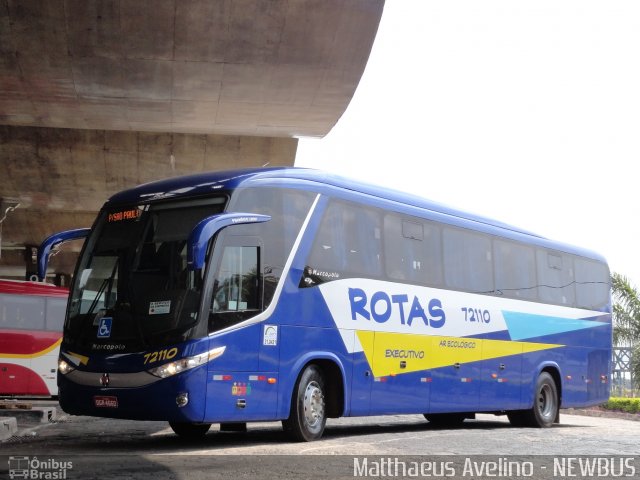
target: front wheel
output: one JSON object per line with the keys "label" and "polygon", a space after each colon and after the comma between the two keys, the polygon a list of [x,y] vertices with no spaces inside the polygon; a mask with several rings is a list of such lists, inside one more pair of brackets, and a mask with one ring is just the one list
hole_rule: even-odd
{"label": "front wheel", "polygon": [[169,422],[169,424],[172,429],[178,436],[189,439],[195,439],[203,437],[207,433],[210,428],[211,424],[188,423],[182,422]]}
{"label": "front wheel", "polygon": [[283,427],[290,434],[292,438],[298,441],[312,441],[320,438],[324,430],[326,422],[326,414],[324,394],[324,379],[320,370],[316,365],[310,365],[302,372],[294,390],[292,397],[291,409],[289,418],[283,421]]}

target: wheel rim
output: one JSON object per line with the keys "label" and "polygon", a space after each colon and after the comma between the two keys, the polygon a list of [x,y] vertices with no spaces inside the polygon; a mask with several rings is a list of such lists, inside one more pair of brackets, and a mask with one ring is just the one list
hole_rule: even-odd
{"label": "wheel rim", "polygon": [[553,416],[555,411],[555,398],[551,386],[545,383],[540,389],[538,395],[537,403],[538,407],[538,411],[541,417],[547,419]]}
{"label": "wheel rim", "polygon": [[313,381],[308,384],[305,391],[303,404],[305,421],[310,429],[315,429],[320,428],[324,417],[324,397],[321,388],[317,382]]}

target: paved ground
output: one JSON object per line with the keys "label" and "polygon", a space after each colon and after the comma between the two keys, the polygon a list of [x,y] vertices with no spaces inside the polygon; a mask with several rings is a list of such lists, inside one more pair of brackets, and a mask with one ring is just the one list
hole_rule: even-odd
{"label": "paved ground", "polygon": [[[18,435],[0,445],[1,455],[75,462],[74,470],[66,473],[69,478],[113,478],[199,478],[227,477],[230,473],[243,478],[326,478],[353,477],[353,461],[356,456],[384,457],[413,456],[454,459],[458,463],[473,455],[486,455],[489,459],[512,455],[527,458],[538,455],[605,456],[623,455],[635,458],[640,468],[640,422],[618,419],[562,414],[561,424],[548,429],[512,428],[504,417],[482,415],[458,429],[435,429],[419,415],[387,416],[329,420],[324,436],[320,441],[309,443],[292,443],[284,434],[279,423],[249,424],[248,433],[222,433],[215,425],[203,440],[187,442],[175,436],[164,422],[135,422],[85,417],[71,417],[61,413],[53,423],[22,425]],[[0,480],[6,465],[0,457]]]}

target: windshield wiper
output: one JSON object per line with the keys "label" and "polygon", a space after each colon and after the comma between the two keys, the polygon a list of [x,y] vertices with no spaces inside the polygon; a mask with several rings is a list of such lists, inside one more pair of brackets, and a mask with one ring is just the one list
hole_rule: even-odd
{"label": "windshield wiper", "polygon": [[[93,300],[86,314],[87,315],[91,315],[99,302],[100,297],[104,293],[107,286],[108,286],[108,295],[110,295],[112,290],[113,282],[116,273],[118,262],[114,262],[114,266],[110,277],[104,279],[99,288],[96,295]],[[108,297],[105,294],[104,305],[105,311],[107,308]]]}
{"label": "windshield wiper", "polygon": [[[99,300],[109,282],[110,279],[106,278],[108,279],[104,279],[99,288],[96,295],[93,300],[86,314],[88,316],[92,314],[95,308],[99,302]],[[106,302],[106,297],[105,300]]]}

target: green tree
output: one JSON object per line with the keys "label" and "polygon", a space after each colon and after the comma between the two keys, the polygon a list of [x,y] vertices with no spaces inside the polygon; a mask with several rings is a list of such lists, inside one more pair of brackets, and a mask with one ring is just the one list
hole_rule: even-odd
{"label": "green tree", "polygon": [[613,316],[614,327],[613,336],[613,340],[614,346],[632,347],[631,366],[633,376],[637,384],[640,379],[640,295],[635,286],[631,284],[627,277],[617,273],[612,273]]}

